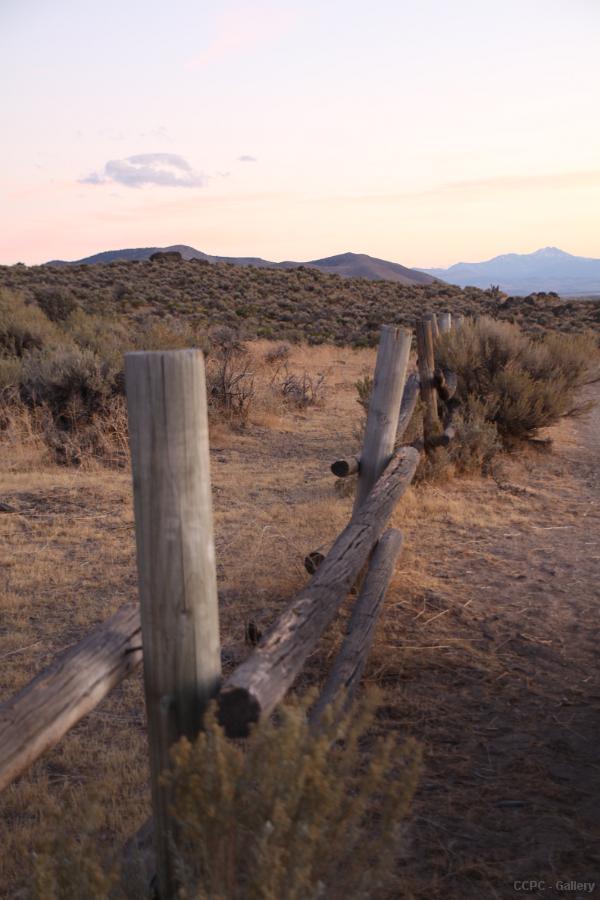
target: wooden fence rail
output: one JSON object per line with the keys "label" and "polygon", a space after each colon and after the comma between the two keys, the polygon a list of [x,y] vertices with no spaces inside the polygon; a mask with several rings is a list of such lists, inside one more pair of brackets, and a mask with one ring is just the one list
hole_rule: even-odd
{"label": "wooden fence rail", "polygon": [[395,564],[402,548],[402,533],[395,529],[388,529],[378,542],[370,562],[368,572],[363,583],[349,623],[347,635],[337,656],[317,702],[311,711],[311,722],[318,723],[329,705],[335,703],[341,692],[345,690],[345,699],[344,706],[347,707],[355,692],[366,664],[383,601],[394,571]]}
{"label": "wooden fence rail", "polygon": [[[128,354],[125,362],[135,511],[140,605],[126,604],[77,644],[59,657],[15,696],[0,705],[0,790],[6,787],[143,662],[152,781],[153,819],[138,833],[137,846],[153,835],[158,897],[173,900],[177,892],[168,794],[158,776],[169,766],[168,747],[182,735],[193,737],[201,727],[206,702],[217,695],[220,720],[229,736],[247,736],[251,725],[269,715],[285,695],[360,575],[362,582],[344,641],[310,717],[317,724],[329,704],[345,689],[349,702],[364,669],[383,601],[402,543],[401,532],[386,529],[397,503],[412,482],[422,448],[430,452],[449,443],[454,434],[456,377],[435,367],[434,348],[438,334],[463,325],[460,315],[453,324],[450,314],[427,317],[417,325],[418,373],[406,374],[411,341],[409,330],[383,326],[361,455],[335,461],[331,470],[340,477],[358,473],[358,484],[352,517],[327,554],[310,554],[313,576],[263,637],[255,651],[221,684],[218,608],[213,535],[204,362],[198,350]],[[424,440],[408,445],[401,443],[420,396],[422,401]],[[438,398],[444,403],[444,419],[440,421]]]}
{"label": "wooden fence rail", "polygon": [[271,712],[284,696],[352,586],[385,528],[397,503],[412,481],[420,455],[414,448],[408,447],[399,450],[369,495],[339,537],[309,583],[296,597],[261,641],[254,653],[234,671],[222,687],[218,700],[220,721],[230,736],[247,736],[250,725]]}
{"label": "wooden fence rail", "polygon": [[121,607],[113,616],[90,632],[82,641],[59,656],[31,682],[12,698],[0,705],[0,789],[1,791],[46,751],[56,745],[67,732],[140,664],[142,658],[140,614],[137,605],[128,604]]}

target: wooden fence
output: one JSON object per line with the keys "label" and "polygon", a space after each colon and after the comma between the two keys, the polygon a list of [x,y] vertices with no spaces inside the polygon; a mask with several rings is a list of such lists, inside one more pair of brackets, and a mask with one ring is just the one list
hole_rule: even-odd
{"label": "wooden fence", "polygon": [[[153,818],[129,844],[129,848],[147,848],[152,834],[154,851],[149,864],[156,869],[158,896],[170,900],[176,892],[170,829],[168,790],[158,777],[169,766],[168,749],[182,735],[192,738],[199,732],[208,700],[217,697],[220,722],[230,737],[247,736],[251,725],[270,715],[285,695],[353,586],[360,585],[346,636],[310,718],[317,725],[326,707],[345,690],[347,703],[361,678],[381,606],[403,543],[400,531],[386,528],[395,507],[413,479],[422,450],[435,454],[454,434],[456,376],[436,368],[434,354],[436,335],[452,328],[450,314],[426,317],[416,325],[418,372],[406,377],[412,338],[411,331],[391,326],[382,327],[361,457],[334,461],[332,471],[340,477],[359,474],[352,517],[325,557],[314,553],[305,562],[312,576],[260,641],[254,652],[223,681],[221,675],[218,602],[213,534],[206,395],[202,353],[192,350],[132,353],[126,356],[126,379],[133,480],[140,605],[127,604],[62,655],[16,695],[0,705],[0,791],[19,776],[143,661],[152,789]],[[420,395],[423,406],[423,437],[408,445],[402,441]]]}

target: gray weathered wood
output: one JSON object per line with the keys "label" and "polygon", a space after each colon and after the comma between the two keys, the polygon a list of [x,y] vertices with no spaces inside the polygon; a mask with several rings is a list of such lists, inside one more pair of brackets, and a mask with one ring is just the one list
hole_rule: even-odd
{"label": "gray weathered wood", "polygon": [[438,320],[439,332],[441,334],[447,333],[451,330],[452,326],[452,318],[451,313],[447,312],[448,313],[441,313]]}
{"label": "gray weathered wood", "polygon": [[421,442],[417,447],[417,449],[433,449],[443,447],[448,447],[451,442],[454,438],[456,433],[456,427],[451,423],[449,423],[441,434],[433,436],[425,445]]}
{"label": "gray weathered wood", "polygon": [[320,696],[311,713],[311,722],[318,723],[326,708],[337,699],[341,691],[345,691],[344,707],[349,703],[360,681],[368,656],[385,595],[393,574],[395,563],[402,547],[402,533],[395,529],[389,529],[379,541],[369,564],[369,568],[351,616],[346,636],[329,674]]}
{"label": "gray weathered wood", "polygon": [[434,341],[439,338],[440,332],[437,315],[435,313],[431,313],[426,317],[431,323],[432,337]]}
{"label": "gray weathered wood", "polygon": [[360,461],[358,457],[351,457],[349,458],[336,460],[331,466],[332,473],[338,477],[346,477],[358,473],[360,469]]}
{"label": "gray weathered wood", "polygon": [[434,384],[441,399],[446,403],[453,397],[457,389],[458,381],[456,373],[451,372],[437,367],[434,374]]}
{"label": "gray weathered wood", "polygon": [[399,414],[411,344],[411,334],[409,330],[392,326],[382,326],[374,376],[372,393],[369,404],[363,446],[360,456],[360,470],[354,506],[355,512],[363,502],[393,455]]}
{"label": "gray weathered wood", "polygon": [[424,406],[424,435],[426,446],[432,437],[440,432],[440,425],[437,404],[437,396],[434,384],[435,363],[433,347],[432,318],[428,317],[418,322],[416,331],[417,337],[418,366],[419,370],[421,395]]}
{"label": "gray weathered wood", "polygon": [[306,571],[311,575],[313,575],[325,559],[325,554],[319,551],[312,551],[305,557],[304,564]]}
{"label": "gray weathered wood", "polygon": [[144,675],[148,723],[158,889],[161,900],[174,898],[177,890],[170,840],[173,825],[169,811],[169,790],[158,781],[162,772],[169,767],[169,747],[183,735],[193,739],[201,727],[205,706],[218,690],[221,672],[218,609],[213,532],[205,379],[202,354],[194,350],[126,354],[126,381],[134,493],[138,573],[144,653]]}
{"label": "gray weathered wood", "polygon": [[406,381],[403,393],[397,427],[396,436],[396,444],[402,441],[405,432],[411,420],[418,400],[420,389],[420,381],[417,373],[411,373]]}
{"label": "gray weathered wood", "polygon": [[[456,436],[456,420],[457,414],[460,408],[460,402],[454,398],[450,398],[447,402],[446,412],[443,424],[443,431],[430,437],[429,441],[424,445],[426,450],[433,450],[440,447],[448,447],[451,442]],[[420,446],[416,449],[422,449]]]}
{"label": "gray weathered wood", "polygon": [[[420,392],[420,383],[418,374],[415,372],[410,374],[406,380],[403,392],[398,419],[395,442],[396,447],[400,445],[407,427],[413,415]],[[331,466],[332,473],[341,478],[355,474],[360,471],[360,459],[356,457],[347,457],[349,458],[336,460]]]}
{"label": "gray weathered wood", "polygon": [[0,705],[0,791],[4,788],[45,752],[57,744],[70,728],[95,707],[114,687],[140,664],[142,658],[139,608],[132,603],[121,607],[113,616],[90,632],[83,640],[60,655],[32,681],[13,697]]}
{"label": "gray weathered wood", "polygon": [[455,330],[460,330],[463,326],[465,322],[465,317],[461,314],[454,316],[453,321],[453,325]]}
{"label": "gray weathered wood", "polygon": [[336,541],[307,586],[299,592],[274,625],[262,638],[256,650],[226,681],[219,697],[219,714],[221,722],[230,736],[247,736],[250,724],[270,714],[284,696],[308,657],[314,650],[323,632],[333,618],[341,602],[352,586],[377,541],[384,530],[396,504],[411,482],[420,456],[414,448],[404,447],[398,451],[375,486]]}

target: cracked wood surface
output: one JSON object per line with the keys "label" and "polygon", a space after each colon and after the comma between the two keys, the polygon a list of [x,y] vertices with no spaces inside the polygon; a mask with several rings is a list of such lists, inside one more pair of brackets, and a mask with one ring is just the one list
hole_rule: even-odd
{"label": "cracked wood surface", "polygon": [[0,792],[46,751],[56,745],[65,734],[84,716],[89,712],[124,678],[137,668],[142,659],[140,617],[137,605],[125,604],[109,619],[96,627],[86,638],[60,655],[32,681],[13,697],[0,705]]}

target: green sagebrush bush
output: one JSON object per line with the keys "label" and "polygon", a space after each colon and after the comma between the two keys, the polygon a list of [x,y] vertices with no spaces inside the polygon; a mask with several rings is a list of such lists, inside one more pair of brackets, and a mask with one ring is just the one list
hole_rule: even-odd
{"label": "green sagebrush bush", "polygon": [[459,330],[443,334],[436,346],[436,359],[438,364],[457,373],[458,379],[457,397],[473,412],[475,403],[479,404],[477,416],[496,426],[502,444],[509,448],[523,441],[534,439],[541,429],[556,423],[563,416],[576,414],[587,408],[577,400],[577,390],[584,383],[590,364],[597,352],[593,338],[586,335],[568,335],[553,333],[534,339],[521,332],[516,325],[483,317],[474,323],[467,323]]}
{"label": "green sagebrush bush", "polygon": [[34,289],[34,296],[39,307],[51,322],[61,322],[67,319],[79,306],[78,301],[69,289],[61,286],[46,286],[42,285]]}
{"label": "green sagebrush bush", "polygon": [[82,350],[92,351],[104,362],[108,362],[113,367],[121,367],[123,363],[123,354],[130,350],[137,349],[135,338],[122,322],[109,317],[91,316],[78,308],[61,326],[64,345],[73,344]]}
{"label": "green sagebrush bush", "polygon": [[[172,792],[175,823],[173,842],[181,900],[334,900],[389,897],[402,895],[396,864],[404,848],[403,823],[416,787],[420,764],[420,750],[413,741],[400,748],[393,738],[375,742],[368,753],[361,746],[373,725],[378,696],[374,692],[339,719],[332,712],[319,733],[310,731],[305,704],[289,702],[282,706],[277,723],[269,721],[258,726],[244,745],[227,740],[212,711],[207,717],[205,731],[192,743],[183,739],[172,749],[172,770],[164,777]],[[93,846],[88,825],[77,840],[60,828],[38,851],[32,900],[93,900],[137,896],[135,873],[129,872],[125,883],[109,853],[101,866],[98,848]]]}
{"label": "green sagebrush bush", "polygon": [[56,351],[51,354],[36,354],[27,356],[22,363],[20,379],[20,391],[23,401],[30,406],[46,406],[50,411],[56,423],[68,427],[73,427],[107,410],[110,399],[121,391],[120,368],[100,359],[93,351],[76,348]]}
{"label": "green sagebrush bush", "polygon": [[55,351],[49,354],[39,353],[26,356],[22,361],[19,379],[19,395],[22,404],[31,411],[36,427],[58,463],[67,465],[80,464],[88,457],[111,458],[120,465],[126,448],[126,436],[122,370],[119,366],[103,360],[92,351],[76,348]]}
{"label": "green sagebrush bush", "polygon": [[32,303],[28,303],[19,295],[0,288],[0,359],[19,359],[32,352],[38,351],[49,345],[59,343],[59,333],[55,325],[51,323],[42,311]]}
{"label": "green sagebrush bush", "polygon": [[447,452],[448,460],[457,472],[464,474],[488,471],[495,456],[502,448],[496,425],[486,418],[486,404],[469,394],[454,419],[455,429],[454,439],[450,442]]}

